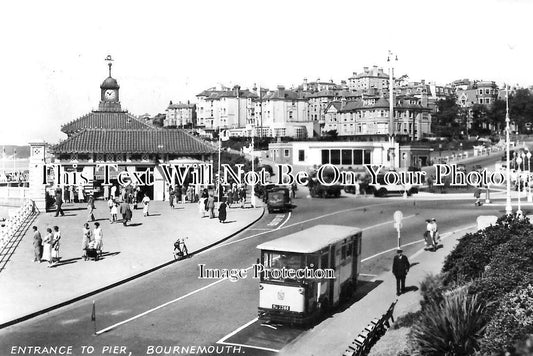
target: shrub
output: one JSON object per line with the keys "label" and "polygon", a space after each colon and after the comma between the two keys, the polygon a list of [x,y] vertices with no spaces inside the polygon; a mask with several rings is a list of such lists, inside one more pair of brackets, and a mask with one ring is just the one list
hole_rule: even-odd
{"label": "shrub", "polygon": [[499,307],[487,326],[485,334],[481,342],[481,350],[483,354],[500,353],[503,351],[513,351],[513,345],[520,341],[526,341],[528,334],[533,333],[533,284],[526,287],[517,289],[504,297]]}
{"label": "shrub", "polygon": [[423,311],[427,305],[437,305],[442,303],[444,299],[443,293],[445,292],[446,288],[443,282],[443,275],[427,275],[424,279],[420,284],[420,291],[422,296],[422,300],[420,302]]}
{"label": "shrub", "polygon": [[484,305],[477,296],[470,296],[466,288],[461,288],[445,295],[441,304],[428,304],[422,312],[419,322],[412,327],[410,335],[410,341],[418,352],[423,355],[472,355],[479,347],[479,339],[486,323],[484,316]]}
{"label": "shrub", "polygon": [[514,235],[518,237],[517,243],[521,244],[531,235],[533,235],[533,228],[527,219],[520,220],[510,215],[504,215],[498,219],[497,224],[476,232],[467,234],[463,237],[453,251],[446,257],[442,272],[445,272],[444,284],[457,283],[463,283],[481,277],[487,265],[488,265],[499,246],[511,240]]}

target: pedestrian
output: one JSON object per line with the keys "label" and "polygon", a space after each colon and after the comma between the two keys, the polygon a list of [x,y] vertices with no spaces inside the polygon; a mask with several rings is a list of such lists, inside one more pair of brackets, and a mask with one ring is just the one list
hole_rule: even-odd
{"label": "pedestrian", "polygon": [[296,195],[297,187],[297,186],[296,182],[293,182],[291,186],[291,191],[292,199],[294,199]]}
{"label": "pedestrian", "polygon": [[90,241],[91,243],[91,231],[88,223],[85,223],[82,232],[82,258],[87,261],[87,249],[89,246]]}
{"label": "pedestrian", "polygon": [[226,205],[225,200],[222,200],[222,201],[219,206],[218,210],[218,214],[219,222],[224,223],[225,223],[227,216]]}
{"label": "pedestrian", "polygon": [[118,219],[117,217],[118,213],[118,206],[119,206],[117,202],[113,202],[113,206],[112,206],[110,214],[111,214],[111,223],[115,223]]}
{"label": "pedestrian", "polygon": [[214,193],[210,193],[208,198],[207,201],[207,206],[209,213],[209,215],[210,219],[216,218],[215,217],[214,211],[215,205],[215,200],[213,194]]}
{"label": "pedestrian", "polygon": [[171,209],[174,209],[174,206],[175,192],[172,186],[169,186],[169,204]]}
{"label": "pedestrian", "polygon": [[52,249],[53,233],[51,228],[47,228],[47,233],[44,239],[43,240],[43,251],[42,260],[48,261],[49,265],[47,266],[50,267],[53,261],[52,260],[52,252],[51,254]]}
{"label": "pedestrian", "polygon": [[150,200],[146,193],[145,195],[144,193],[144,198],[142,199],[143,209],[143,214],[145,217],[149,216],[149,206]]}
{"label": "pedestrian", "polygon": [[38,230],[37,226],[33,226],[34,235],[33,236],[34,256],[34,262],[41,262],[41,260],[43,253],[43,241],[41,235],[41,234]]}
{"label": "pedestrian", "polygon": [[433,231],[434,233],[434,225],[433,225],[431,220],[429,219],[425,219],[426,225],[426,230],[424,233],[424,238],[426,246],[425,249],[429,249],[430,248],[434,250],[436,250],[436,246],[434,242],[434,236]]}
{"label": "pedestrian", "polygon": [[241,187],[240,190],[239,195],[241,202],[241,208],[244,208],[246,199],[246,191],[245,187]]}
{"label": "pedestrian", "polygon": [[74,203],[75,201],[74,189],[74,185],[70,185],[68,189],[69,191],[69,203]]}
{"label": "pedestrian", "polygon": [[58,226],[54,226],[53,229],[53,233],[52,248],[51,255],[53,263],[56,264],[59,262],[60,258],[59,254],[60,248],[60,246],[61,234]]}
{"label": "pedestrian", "polygon": [[61,188],[57,188],[56,191],[55,196],[56,212],[55,217],[58,217],[59,215],[64,216],[64,211],[63,213],[62,207],[63,201]]}
{"label": "pedestrian", "polygon": [[85,196],[84,187],[81,183],[78,187],[78,203],[85,202]]}
{"label": "pedestrian", "polygon": [[198,203],[198,210],[199,214],[202,218],[205,217],[206,205],[205,200],[207,199],[205,198],[199,198]]}
{"label": "pedestrian", "polygon": [[101,252],[103,248],[103,232],[98,222],[96,222],[95,225],[94,232],[93,230],[93,235],[95,242],[96,249],[101,253]]}
{"label": "pedestrian", "polygon": [[127,222],[131,220],[132,216],[132,212],[130,206],[127,202],[123,201],[120,206],[120,212],[122,216],[122,221],[124,226],[127,226]]}
{"label": "pedestrian", "polygon": [[110,190],[111,198],[114,200],[116,197],[116,191],[117,187],[114,185],[112,185]]}
{"label": "pedestrian", "polygon": [[181,202],[182,197],[182,193],[181,186],[176,185],[175,190],[175,194],[176,204],[180,204]]}
{"label": "pedestrian", "polygon": [[481,194],[481,190],[478,186],[478,189],[477,187],[474,193],[474,197],[476,198],[476,200],[474,204],[476,206],[481,206],[480,198]]}
{"label": "pedestrian", "polygon": [[227,205],[230,209],[233,202],[233,192],[231,186],[227,188]]}
{"label": "pedestrian", "polygon": [[435,218],[432,218],[431,222],[432,228],[431,227],[432,233],[433,242],[435,246],[436,247],[437,247],[440,239],[440,235],[439,235],[437,223]]}
{"label": "pedestrian", "polygon": [[406,276],[410,268],[410,264],[407,257],[403,255],[403,250],[398,248],[396,257],[394,255],[392,271],[396,279],[396,286],[397,296],[405,292],[405,282]]}
{"label": "pedestrian", "polygon": [[87,208],[88,214],[87,221],[93,221],[95,220],[94,213],[95,206],[94,203],[94,198],[92,194],[90,194],[87,201]]}
{"label": "pedestrian", "polygon": [[184,184],[181,188],[181,196],[182,204],[185,204],[187,192],[187,188]]}
{"label": "pedestrian", "polygon": [[114,200],[110,197],[108,200],[107,204],[110,212],[111,214],[111,210],[114,205]]}

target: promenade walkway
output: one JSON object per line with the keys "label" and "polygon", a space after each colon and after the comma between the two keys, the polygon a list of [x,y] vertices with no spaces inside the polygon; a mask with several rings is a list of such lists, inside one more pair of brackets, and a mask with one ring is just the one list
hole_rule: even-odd
{"label": "promenade walkway", "polygon": [[[128,279],[169,262],[173,260],[173,244],[178,237],[190,237],[185,241],[190,252],[195,252],[229,237],[248,227],[263,215],[263,207],[242,209],[238,207],[228,209],[228,218],[225,224],[220,223],[217,218],[201,217],[197,204],[179,204],[172,211],[167,202],[151,202],[149,217],[143,217],[142,210],[133,210],[133,218],[126,227],[119,223],[110,224],[109,219],[109,210],[105,201],[96,201],[95,217],[103,229],[103,258],[98,261],[84,261],[81,257],[82,231],[83,225],[87,220],[86,204],[64,204],[65,217],[54,217],[54,213],[41,213],[34,222],[44,238],[47,227],[59,226],[62,235],[60,252],[61,262],[49,269],[47,262],[37,263],[33,261],[33,232],[29,229],[0,276],[0,327],[31,315]],[[90,228],[94,230],[94,223],[90,222]]]}

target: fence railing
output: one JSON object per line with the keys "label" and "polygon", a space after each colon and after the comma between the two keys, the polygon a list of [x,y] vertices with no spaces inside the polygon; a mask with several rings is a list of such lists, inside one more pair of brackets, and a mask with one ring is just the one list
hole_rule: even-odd
{"label": "fence railing", "polygon": [[35,203],[31,200],[27,199],[14,215],[8,218],[4,221],[0,222],[0,251],[4,254],[4,250],[7,245],[20,231],[23,226],[25,221],[36,212]]}

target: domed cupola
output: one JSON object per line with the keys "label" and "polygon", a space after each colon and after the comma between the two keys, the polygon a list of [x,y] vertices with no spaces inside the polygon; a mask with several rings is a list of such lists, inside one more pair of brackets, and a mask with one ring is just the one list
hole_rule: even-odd
{"label": "domed cupola", "polygon": [[121,107],[119,99],[119,91],[120,87],[116,79],[113,78],[111,74],[112,62],[113,60],[109,54],[105,59],[108,63],[109,71],[109,76],[104,80],[100,86],[101,92],[101,98],[99,106],[99,111],[121,111]]}

